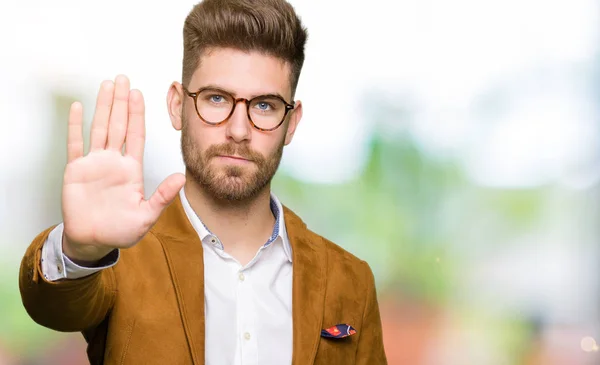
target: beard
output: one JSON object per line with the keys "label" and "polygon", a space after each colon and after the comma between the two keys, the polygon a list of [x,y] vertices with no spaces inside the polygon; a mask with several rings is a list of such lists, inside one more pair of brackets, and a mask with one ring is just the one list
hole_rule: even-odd
{"label": "beard", "polygon": [[[282,157],[284,143],[283,139],[274,152],[270,155],[265,157],[261,153],[254,151],[246,144],[228,143],[209,146],[203,153],[187,128],[188,124],[184,117],[181,139],[181,144],[183,159],[188,173],[203,189],[209,196],[218,201],[229,202],[245,202],[253,199],[270,183],[278,168]],[[220,165],[210,164],[213,158],[224,155],[236,155],[251,161],[251,164],[237,165]]]}

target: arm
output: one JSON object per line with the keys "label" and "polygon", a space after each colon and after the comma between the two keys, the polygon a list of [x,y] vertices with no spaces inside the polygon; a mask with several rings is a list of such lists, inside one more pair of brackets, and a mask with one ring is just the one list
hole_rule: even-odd
{"label": "arm", "polygon": [[[98,93],[96,109],[92,123],[89,152],[84,156],[83,131],[83,112],[81,103],[75,101],[70,108],[67,132],[67,162],[63,178],[62,199],[63,235],[59,238],[52,237],[54,255],[49,252],[50,244],[43,249],[54,226],[39,234],[30,245],[21,263],[19,285],[23,303],[29,315],[39,324],[58,331],[81,331],[96,326],[104,320],[114,304],[116,296],[116,283],[115,268],[109,268],[77,278],[69,276],[68,267],[66,275],[62,253],[82,268],[106,265],[104,259],[116,250],[133,247],[153,226],[166,206],[171,203],[185,182],[184,174],[174,174],[163,181],[149,199],[145,200],[142,165],[145,137],[145,106],[141,92],[130,89],[129,78],[119,75],[114,81],[103,82]],[[42,264],[42,253],[49,262]]]}
{"label": "arm", "polygon": [[366,262],[363,262],[365,269],[365,277],[367,277],[368,283],[366,294],[366,302],[363,313],[362,323],[362,327],[359,333],[358,346],[355,358],[357,365],[386,365],[387,361],[384,349],[381,319],[378,305],[374,277],[372,271]]}
{"label": "arm", "polygon": [[20,267],[19,284],[23,305],[30,316],[36,323],[54,330],[66,332],[76,332],[98,325],[106,316],[114,304],[116,293],[116,282],[113,269],[107,269],[79,279],[71,280],[61,280],[52,282],[45,279],[41,266],[41,258],[42,248],[54,226],[52,227],[39,234],[30,245],[25,254]]}

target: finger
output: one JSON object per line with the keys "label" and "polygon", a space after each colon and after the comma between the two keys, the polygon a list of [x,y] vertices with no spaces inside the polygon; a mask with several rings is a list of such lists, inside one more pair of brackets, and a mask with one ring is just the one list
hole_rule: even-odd
{"label": "finger", "polygon": [[90,145],[90,151],[106,148],[106,143],[108,131],[108,124],[111,111],[114,92],[114,83],[109,80],[105,80],[101,85],[98,93],[95,112],[91,128]]}
{"label": "finger", "polygon": [[125,144],[125,154],[133,157],[141,163],[143,160],[145,137],[145,107],[142,93],[138,90],[131,90],[129,97],[129,108],[128,106],[129,113]]}
{"label": "finger", "polygon": [[156,221],[164,209],[166,207],[171,203],[185,183],[185,176],[180,173],[176,173],[169,176],[159,185],[157,189],[147,202],[145,200],[146,207],[152,222]]}
{"label": "finger", "polygon": [[68,124],[67,141],[67,162],[71,162],[78,158],[83,156],[83,149],[82,124],[83,116],[82,105],[78,102],[74,102],[70,108]]}
{"label": "finger", "polygon": [[121,151],[124,143],[126,133],[128,118],[128,103],[130,88],[129,79],[123,75],[116,76],[115,85],[115,89],[108,127],[108,139],[107,148],[110,149]]}

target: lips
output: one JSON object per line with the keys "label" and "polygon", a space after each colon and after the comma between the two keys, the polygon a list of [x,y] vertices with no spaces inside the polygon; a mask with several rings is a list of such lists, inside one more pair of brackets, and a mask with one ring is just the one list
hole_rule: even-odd
{"label": "lips", "polygon": [[239,161],[251,161],[251,160],[238,156],[222,155],[217,156],[223,158],[238,160]]}

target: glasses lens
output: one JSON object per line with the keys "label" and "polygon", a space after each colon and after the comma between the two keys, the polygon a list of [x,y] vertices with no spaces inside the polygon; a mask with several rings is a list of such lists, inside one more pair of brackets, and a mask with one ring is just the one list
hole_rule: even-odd
{"label": "glasses lens", "polygon": [[204,90],[198,95],[197,102],[197,110],[199,115],[208,123],[216,124],[225,120],[229,115],[233,107],[234,100],[232,99],[230,95],[214,90]]}
{"label": "glasses lens", "polygon": [[281,122],[285,116],[286,108],[285,103],[277,97],[261,97],[252,100],[249,109],[249,114],[252,121],[256,126],[262,129],[269,129],[277,127]]}

